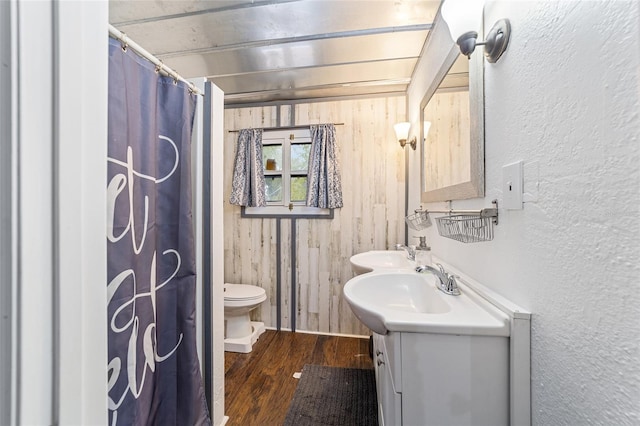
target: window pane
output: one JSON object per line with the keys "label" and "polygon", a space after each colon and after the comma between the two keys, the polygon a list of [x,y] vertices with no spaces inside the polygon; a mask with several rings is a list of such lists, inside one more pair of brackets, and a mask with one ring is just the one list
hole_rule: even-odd
{"label": "window pane", "polygon": [[307,178],[308,177],[304,176],[291,177],[291,202],[302,201],[306,201],[307,187]]}
{"label": "window pane", "polygon": [[266,202],[282,202],[282,176],[265,176],[266,190]]}
{"label": "window pane", "polygon": [[303,144],[291,144],[291,171],[304,171],[308,169],[309,153],[310,153],[311,145],[312,144],[307,143]]}
{"label": "window pane", "polygon": [[283,162],[282,145],[263,145],[263,167],[268,171],[281,171]]}

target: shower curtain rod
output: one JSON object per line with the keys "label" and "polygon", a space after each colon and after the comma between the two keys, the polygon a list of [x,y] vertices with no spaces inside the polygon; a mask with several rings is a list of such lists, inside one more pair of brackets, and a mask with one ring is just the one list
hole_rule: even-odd
{"label": "shower curtain rod", "polygon": [[[287,126],[267,127],[261,129],[265,131],[279,130],[283,130],[300,129],[309,128],[310,126],[315,124],[314,122],[314,124]],[[228,130],[229,133],[236,133],[240,131],[241,130]],[[333,122],[334,126],[344,125],[344,123],[334,123]]]}
{"label": "shower curtain rod", "polygon": [[113,37],[121,42],[126,46],[132,48],[137,53],[154,64],[160,72],[164,73],[175,80],[179,80],[187,84],[192,93],[194,93],[203,96],[203,93],[195,86],[190,82],[185,79],[176,72],[167,66],[160,60],[132,40],[123,32],[114,27],[113,25],[109,24],[109,34]]}

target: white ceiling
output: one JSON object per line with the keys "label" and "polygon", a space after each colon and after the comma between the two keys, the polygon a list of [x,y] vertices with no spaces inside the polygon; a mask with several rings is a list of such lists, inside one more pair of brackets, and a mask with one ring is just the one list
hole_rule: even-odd
{"label": "white ceiling", "polygon": [[152,1],[110,0],[110,23],[164,62],[184,77],[207,77],[225,91],[225,104],[239,104],[376,94],[404,93],[440,4],[439,0],[245,0],[228,1],[212,0]]}

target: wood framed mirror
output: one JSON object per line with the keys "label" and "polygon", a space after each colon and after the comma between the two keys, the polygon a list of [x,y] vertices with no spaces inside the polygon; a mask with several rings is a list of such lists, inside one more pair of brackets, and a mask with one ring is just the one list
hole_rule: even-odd
{"label": "wood framed mirror", "polygon": [[484,155],[484,126],[483,55],[480,49],[473,53],[470,60],[461,55],[456,45],[444,62],[438,75],[442,77],[437,84],[432,84],[425,94],[420,105],[421,175],[421,202],[433,202],[483,197],[485,190]]}

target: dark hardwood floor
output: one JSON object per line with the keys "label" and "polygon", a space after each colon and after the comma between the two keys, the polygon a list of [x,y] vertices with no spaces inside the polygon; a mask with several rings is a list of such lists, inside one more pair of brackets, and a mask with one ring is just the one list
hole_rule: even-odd
{"label": "dark hardwood floor", "polygon": [[251,425],[261,426],[282,425],[299,379],[293,378],[293,374],[301,371],[305,364],[311,364],[340,367],[373,369],[373,364],[369,354],[369,341],[366,339],[318,335],[267,330],[254,345],[251,353],[245,354],[225,352],[225,415],[229,416],[228,426]]}

